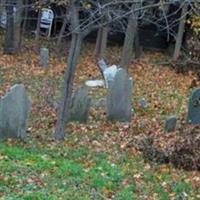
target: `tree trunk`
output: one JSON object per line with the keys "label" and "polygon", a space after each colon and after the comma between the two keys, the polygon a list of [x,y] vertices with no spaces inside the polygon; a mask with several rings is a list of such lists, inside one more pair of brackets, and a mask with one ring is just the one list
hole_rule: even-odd
{"label": "tree trunk", "polygon": [[58,38],[57,44],[56,47],[57,45],[56,49],[58,56],[59,54],[59,52],[62,41],[63,36],[66,28],[67,24],[68,21],[67,16],[65,16],[64,21],[61,28]]}
{"label": "tree trunk", "polygon": [[137,27],[135,38],[134,50],[135,54],[135,59],[139,59],[141,55],[141,48],[139,38],[138,28]]}
{"label": "tree trunk", "polygon": [[64,84],[64,88],[63,95],[60,107],[58,114],[58,117],[55,129],[54,136],[55,140],[60,140],[64,139],[64,130],[66,119],[70,118],[69,117],[69,110],[71,103],[72,94],[73,84],[77,62],[80,54],[81,46],[83,37],[79,27],[79,13],[77,5],[76,6],[75,1],[71,1],[70,14],[71,19],[70,20],[72,31],[71,29],[72,34],[72,38],[70,50],[68,57],[68,62],[67,67],[65,71]]}
{"label": "tree trunk", "polygon": [[[24,10],[24,14],[23,19],[24,17],[22,28],[22,32],[21,36],[22,38],[25,34],[28,20],[27,17],[28,19],[28,0],[25,0],[24,3],[25,9]],[[21,40],[21,47],[23,45]]]}
{"label": "tree trunk", "polygon": [[71,46],[68,58],[68,63],[67,68],[65,73],[64,82],[64,90],[61,104],[59,112],[55,130],[54,134],[54,138],[57,140],[61,140],[64,139],[64,126],[66,121],[66,117],[68,120],[69,115],[69,111],[68,113],[70,107],[71,101],[72,92],[73,84],[75,73],[77,63],[80,53],[81,45],[82,41],[82,37],[81,35],[77,33],[73,33],[72,35],[72,39]]}
{"label": "tree trunk", "polygon": [[125,38],[122,52],[121,67],[122,67],[127,70],[131,60],[133,53],[133,47],[136,34],[137,28],[137,19],[135,14],[134,13],[129,16],[127,28]]}
{"label": "tree trunk", "polygon": [[96,44],[95,48],[94,55],[96,59],[100,59],[105,58],[105,53],[107,45],[108,29],[108,28],[106,25],[105,27],[99,28],[97,37]]}
{"label": "tree trunk", "polygon": [[0,0],[0,5],[1,3],[0,10],[0,15],[1,17],[4,12],[4,10],[5,0]]}
{"label": "tree trunk", "polygon": [[182,9],[181,17],[179,25],[178,32],[176,38],[175,50],[174,51],[173,60],[177,60],[180,54],[182,42],[184,33],[185,26],[185,22],[187,14],[186,14],[188,10],[188,5],[186,2]]}
{"label": "tree trunk", "polygon": [[18,52],[19,52],[21,43],[21,38],[22,40],[21,34],[22,32],[21,31],[22,15],[23,5],[22,0],[17,0],[16,9],[16,17],[14,25],[14,49],[15,53]]}
{"label": "tree trunk", "polygon": [[6,32],[5,36],[4,51],[5,54],[13,54],[14,52],[14,5],[13,1],[7,0],[6,3]]}
{"label": "tree trunk", "polygon": [[42,14],[42,12],[41,7],[38,12],[38,16],[36,29],[35,36],[35,42],[37,49],[39,45],[40,30],[40,25]]}

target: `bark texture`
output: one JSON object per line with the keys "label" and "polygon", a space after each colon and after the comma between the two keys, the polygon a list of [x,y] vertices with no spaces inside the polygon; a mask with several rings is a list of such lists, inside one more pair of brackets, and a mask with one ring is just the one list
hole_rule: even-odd
{"label": "bark texture", "polygon": [[64,88],[63,95],[60,107],[58,114],[58,117],[55,129],[54,135],[54,139],[59,140],[63,140],[65,136],[64,131],[65,124],[66,120],[66,117],[68,120],[70,112],[69,114],[71,102],[72,95],[73,83],[74,80],[76,67],[77,63],[80,53],[82,41],[82,36],[80,30],[76,28],[79,27],[79,18],[78,11],[75,4],[72,4],[71,13],[72,36],[72,38],[70,50],[68,58],[68,62],[67,67],[65,71],[64,84]]}

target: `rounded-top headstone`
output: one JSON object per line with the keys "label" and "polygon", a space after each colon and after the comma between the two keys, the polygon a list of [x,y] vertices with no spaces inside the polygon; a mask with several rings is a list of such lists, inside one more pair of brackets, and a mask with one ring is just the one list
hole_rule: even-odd
{"label": "rounded-top headstone", "polygon": [[15,84],[10,90],[1,100],[0,98],[0,138],[3,139],[12,137],[13,138],[24,138],[26,135],[26,128],[28,115],[30,108],[30,101],[26,93],[24,86],[21,84]]}
{"label": "rounded-top headstone", "polygon": [[117,72],[115,77],[113,81],[110,86],[108,93],[107,100],[107,116],[108,120],[124,121],[131,121],[132,107],[132,94],[133,82],[132,78],[129,77],[125,69],[119,69]]}
{"label": "rounded-top headstone", "polygon": [[175,131],[177,120],[176,116],[171,116],[167,117],[165,121],[165,125],[164,129],[165,133],[167,133]]}

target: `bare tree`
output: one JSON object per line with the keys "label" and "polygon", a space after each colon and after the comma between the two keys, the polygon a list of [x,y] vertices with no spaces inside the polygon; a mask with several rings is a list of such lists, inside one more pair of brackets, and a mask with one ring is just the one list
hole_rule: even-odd
{"label": "bare tree", "polygon": [[21,38],[21,29],[22,15],[22,11],[23,7],[22,0],[14,1],[16,0],[7,0],[6,3],[6,30],[4,48],[4,53],[7,54],[13,54],[19,51],[20,50]]}
{"label": "bare tree", "polygon": [[[72,30],[71,31],[72,38],[70,52],[68,58],[68,63],[65,74],[64,83],[64,89],[63,93],[62,102],[60,106],[59,112],[54,134],[54,138],[57,140],[62,140],[64,137],[64,127],[66,119],[69,117],[69,111],[71,100],[73,83],[76,66],[80,54],[81,44],[83,39],[85,35],[91,31],[91,30],[104,27],[110,23],[122,19],[120,18],[131,16],[130,20],[132,20],[134,25],[131,30],[135,31],[137,24],[135,18],[135,13],[139,11],[144,11],[148,9],[157,8],[161,5],[163,5],[163,2],[157,2],[149,5],[145,5],[141,4],[141,6],[133,9],[133,5],[142,1],[128,0],[120,1],[122,0],[104,1],[102,5],[99,1],[82,1],[70,0],[70,22]],[[80,20],[79,16],[79,12],[83,5],[86,5],[83,3],[89,3],[91,8],[89,10],[89,16],[83,20]],[[119,8],[121,5],[122,11],[125,6],[126,12],[116,13],[115,7]],[[107,12],[108,17],[106,17],[107,21],[101,20],[105,18],[104,12],[102,12],[103,9],[107,9],[108,13]],[[170,5],[171,3],[167,1],[165,4]]]}
{"label": "bare tree", "polygon": [[108,31],[109,27],[107,26],[102,26],[104,27],[100,27],[98,31],[97,37],[96,44],[94,52],[94,55],[96,59],[100,59],[105,58],[105,53],[107,45]]}
{"label": "bare tree", "polygon": [[69,19],[68,11],[66,8],[66,13],[64,17],[63,23],[60,31],[59,34],[57,42],[57,46],[56,49],[58,56],[59,54],[59,52],[62,41],[66,27],[68,23]]}
{"label": "bare tree", "polygon": [[134,10],[135,10],[141,6],[137,3],[133,5],[132,12],[129,17],[128,20],[127,28],[125,36],[124,44],[122,52],[121,67],[125,68],[127,71],[133,54],[133,48],[134,42],[136,38],[136,35],[138,35],[137,31],[138,29],[138,12],[134,12]]}
{"label": "bare tree", "polygon": [[[35,42],[37,48],[39,44],[40,32],[40,26],[42,14],[42,10],[41,6],[39,6],[38,11],[38,15],[36,28],[35,35]],[[39,2],[40,4],[40,1]]]}
{"label": "bare tree", "polygon": [[70,14],[71,18],[70,20],[72,28],[72,38],[70,50],[68,58],[68,62],[67,67],[65,71],[64,84],[64,89],[61,104],[58,115],[58,119],[56,124],[56,128],[54,133],[54,137],[56,140],[60,140],[64,139],[64,125],[66,120],[69,116],[69,112],[68,111],[70,107],[72,93],[73,81],[74,79],[77,62],[80,54],[81,46],[82,41],[83,37],[78,27],[79,27],[80,24],[79,19],[79,11],[77,7],[76,2],[72,0],[70,7],[71,5]]}
{"label": "bare tree", "polygon": [[181,17],[178,30],[177,36],[175,37],[176,39],[175,49],[174,51],[173,60],[177,60],[180,54],[180,52],[182,44],[183,37],[185,29],[185,22],[187,15],[188,8],[189,6],[187,2],[182,1],[183,3],[183,5]]}
{"label": "bare tree", "polygon": [[[159,19],[155,17],[156,11],[165,6],[173,5],[175,1],[167,0],[153,0],[149,1],[145,0],[106,0],[102,1],[98,0],[68,0],[69,11],[69,15],[64,17],[69,18],[70,29],[70,33],[67,34],[72,36],[70,51],[68,57],[68,61],[65,72],[64,83],[64,87],[61,104],[59,109],[57,121],[54,134],[55,139],[59,140],[64,138],[64,128],[65,122],[68,117],[71,100],[73,84],[77,62],[80,54],[83,38],[91,31],[105,28],[103,36],[100,38],[106,38],[107,34],[106,28],[112,23],[118,22],[120,24],[123,18],[129,19],[126,31],[126,37],[124,43],[123,53],[121,65],[127,67],[130,61],[131,56],[132,56],[134,40],[139,41],[136,37],[138,28],[144,21],[157,25],[163,32],[164,30],[169,34],[175,36],[171,28],[177,24],[186,16],[187,11],[187,7],[183,7],[185,12],[174,22],[168,22],[169,17],[167,13],[163,12]],[[4,51],[9,53],[13,51],[14,32],[15,30],[14,25],[13,8],[16,3],[14,0],[6,0],[7,21],[7,25]],[[104,39],[103,42],[100,46],[100,54],[102,58],[106,43]],[[186,4],[190,6],[192,5],[192,0],[183,0],[180,5]],[[162,19],[166,21],[165,27],[159,24],[159,23]],[[83,11],[88,14],[84,17],[79,14]],[[183,32],[179,33],[177,38],[182,38]],[[180,22],[179,30],[185,28]],[[179,52],[181,41],[177,46]],[[62,33],[60,37],[66,36]],[[39,21],[38,23],[37,29],[39,29]],[[39,33],[36,38],[38,41]],[[39,19],[40,21],[40,14]]]}

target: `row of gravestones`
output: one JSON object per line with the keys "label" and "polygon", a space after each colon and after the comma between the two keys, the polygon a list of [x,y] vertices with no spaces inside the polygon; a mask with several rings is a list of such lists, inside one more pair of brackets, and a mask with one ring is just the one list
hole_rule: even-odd
{"label": "row of gravestones", "polygon": [[[11,137],[16,138],[24,138],[26,134],[27,121],[31,105],[30,100],[27,95],[24,87],[21,83],[13,86],[10,90],[0,101],[0,138],[7,138]],[[114,80],[111,84],[109,88],[109,94],[107,98],[107,107],[108,113],[107,117],[109,120],[130,121],[131,119],[131,101],[132,85],[133,83],[131,78],[129,78],[125,70],[120,69],[117,73]],[[77,121],[82,123],[87,121],[89,109],[91,104],[91,100],[88,94],[88,87],[82,86],[74,93],[70,110],[70,118],[66,121]]]}
{"label": "row of gravestones", "polygon": [[[196,88],[198,89],[193,90],[192,95],[190,97],[188,107],[187,121],[189,124],[196,125],[200,125],[200,88]],[[175,116],[170,116],[166,118],[164,130],[167,133],[175,131],[177,121],[177,117]]]}
{"label": "row of gravestones", "polygon": [[[132,107],[132,94],[133,82],[124,69],[119,69],[116,73],[114,80],[109,83],[108,91],[108,95],[106,100],[107,106],[107,120],[126,121],[131,121]],[[71,112],[71,121],[85,122],[87,121],[88,113],[90,106],[91,99],[88,96],[88,88],[83,86],[77,90],[73,98]],[[187,120],[189,124],[200,124],[200,88],[195,89],[190,97],[189,104]],[[172,132],[176,129],[177,117],[175,116],[168,116],[165,121],[164,130],[167,134],[167,132]],[[144,108],[146,108],[146,101],[143,98],[140,105]]]}
{"label": "row of gravestones", "polygon": [[[24,86],[20,84],[16,84],[18,85],[13,86],[10,90],[4,97],[0,99],[0,138],[7,138],[11,137],[18,138],[24,138],[26,134],[27,121],[31,103],[26,93]],[[116,74],[115,78],[111,83],[108,89],[107,102],[107,116],[108,120],[125,121],[130,121],[132,112],[132,94],[133,82],[125,70],[119,69]],[[91,104],[91,100],[88,94],[88,87],[84,86],[77,90],[73,96],[70,111],[70,121],[86,122],[87,120],[89,109]],[[187,121],[191,124],[200,124],[200,87],[199,89],[194,90],[190,98],[189,103],[188,114]],[[170,132],[174,130],[176,125],[176,121],[177,121],[175,116],[170,116],[172,117],[167,118],[165,125],[165,131]]]}
{"label": "row of gravestones", "polygon": [[[117,72],[113,81],[109,83],[107,99],[106,101],[107,103],[107,120],[126,121],[131,121],[132,105],[132,93],[133,83],[132,78],[129,77],[125,69],[119,69]],[[71,121],[86,122],[88,117],[88,113],[91,103],[90,105],[91,100],[88,95],[88,87],[86,86],[81,86],[75,93],[72,100],[72,106],[70,111]]]}

